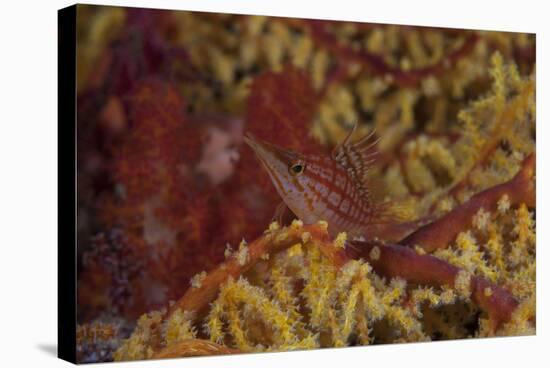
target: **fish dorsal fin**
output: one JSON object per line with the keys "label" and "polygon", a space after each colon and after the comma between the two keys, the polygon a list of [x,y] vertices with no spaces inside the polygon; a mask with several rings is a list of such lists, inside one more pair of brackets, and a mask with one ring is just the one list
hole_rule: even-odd
{"label": "fish dorsal fin", "polygon": [[367,135],[356,142],[352,143],[349,141],[356,130],[358,124],[355,124],[352,129],[343,142],[336,146],[332,152],[332,158],[347,171],[350,177],[356,184],[359,191],[363,197],[370,199],[370,193],[368,189],[368,173],[370,169],[375,161],[375,157],[378,153],[376,145],[380,139],[373,140],[375,132],[374,130]]}

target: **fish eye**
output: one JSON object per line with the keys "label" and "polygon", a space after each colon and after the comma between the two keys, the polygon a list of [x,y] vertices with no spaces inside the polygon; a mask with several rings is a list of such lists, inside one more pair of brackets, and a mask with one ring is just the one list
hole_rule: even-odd
{"label": "fish eye", "polygon": [[289,171],[291,174],[292,175],[299,175],[303,173],[305,169],[305,165],[303,162],[299,162],[290,166]]}

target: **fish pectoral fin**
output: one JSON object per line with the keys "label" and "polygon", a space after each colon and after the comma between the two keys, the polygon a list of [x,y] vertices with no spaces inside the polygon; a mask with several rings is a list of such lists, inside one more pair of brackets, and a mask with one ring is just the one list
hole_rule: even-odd
{"label": "fish pectoral fin", "polygon": [[371,224],[362,229],[364,237],[367,241],[381,241],[393,243],[398,243],[417,230],[422,227],[425,226],[434,220],[434,216],[426,216],[416,220],[404,222],[392,222]]}
{"label": "fish pectoral fin", "polygon": [[274,213],[272,217],[272,221],[277,221],[280,225],[284,225],[291,222],[296,217],[292,211],[290,209],[285,203],[283,200],[276,208]]}

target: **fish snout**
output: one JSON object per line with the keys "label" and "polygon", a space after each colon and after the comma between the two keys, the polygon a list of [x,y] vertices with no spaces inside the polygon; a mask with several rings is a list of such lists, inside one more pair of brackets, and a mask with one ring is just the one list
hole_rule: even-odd
{"label": "fish snout", "polygon": [[247,132],[244,136],[244,141],[255,153],[259,154],[263,145],[262,145],[258,139],[256,139],[252,133]]}

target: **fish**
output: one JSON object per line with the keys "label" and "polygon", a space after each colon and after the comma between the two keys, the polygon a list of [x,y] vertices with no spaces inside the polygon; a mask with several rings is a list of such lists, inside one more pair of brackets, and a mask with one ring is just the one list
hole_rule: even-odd
{"label": "fish", "polygon": [[419,221],[399,222],[399,218],[389,202],[376,200],[373,195],[372,186],[368,174],[376,160],[377,151],[376,146],[378,140],[374,139],[374,131],[352,143],[351,138],[357,128],[355,124],[344,140],[334,148],[330,154],[305,154],[281,147],[255,137],[250,133],[245,134],[244,141],[251,148],[266,171],[285,206],[298,218],[306,224],[312,224],[323,220],[329,224],[328,231],[332,236],[345,231],[349,237],[360,237],[366,240],[387,241],[398,241],[405,237],[420,226],[426,224],[425,220]]}

